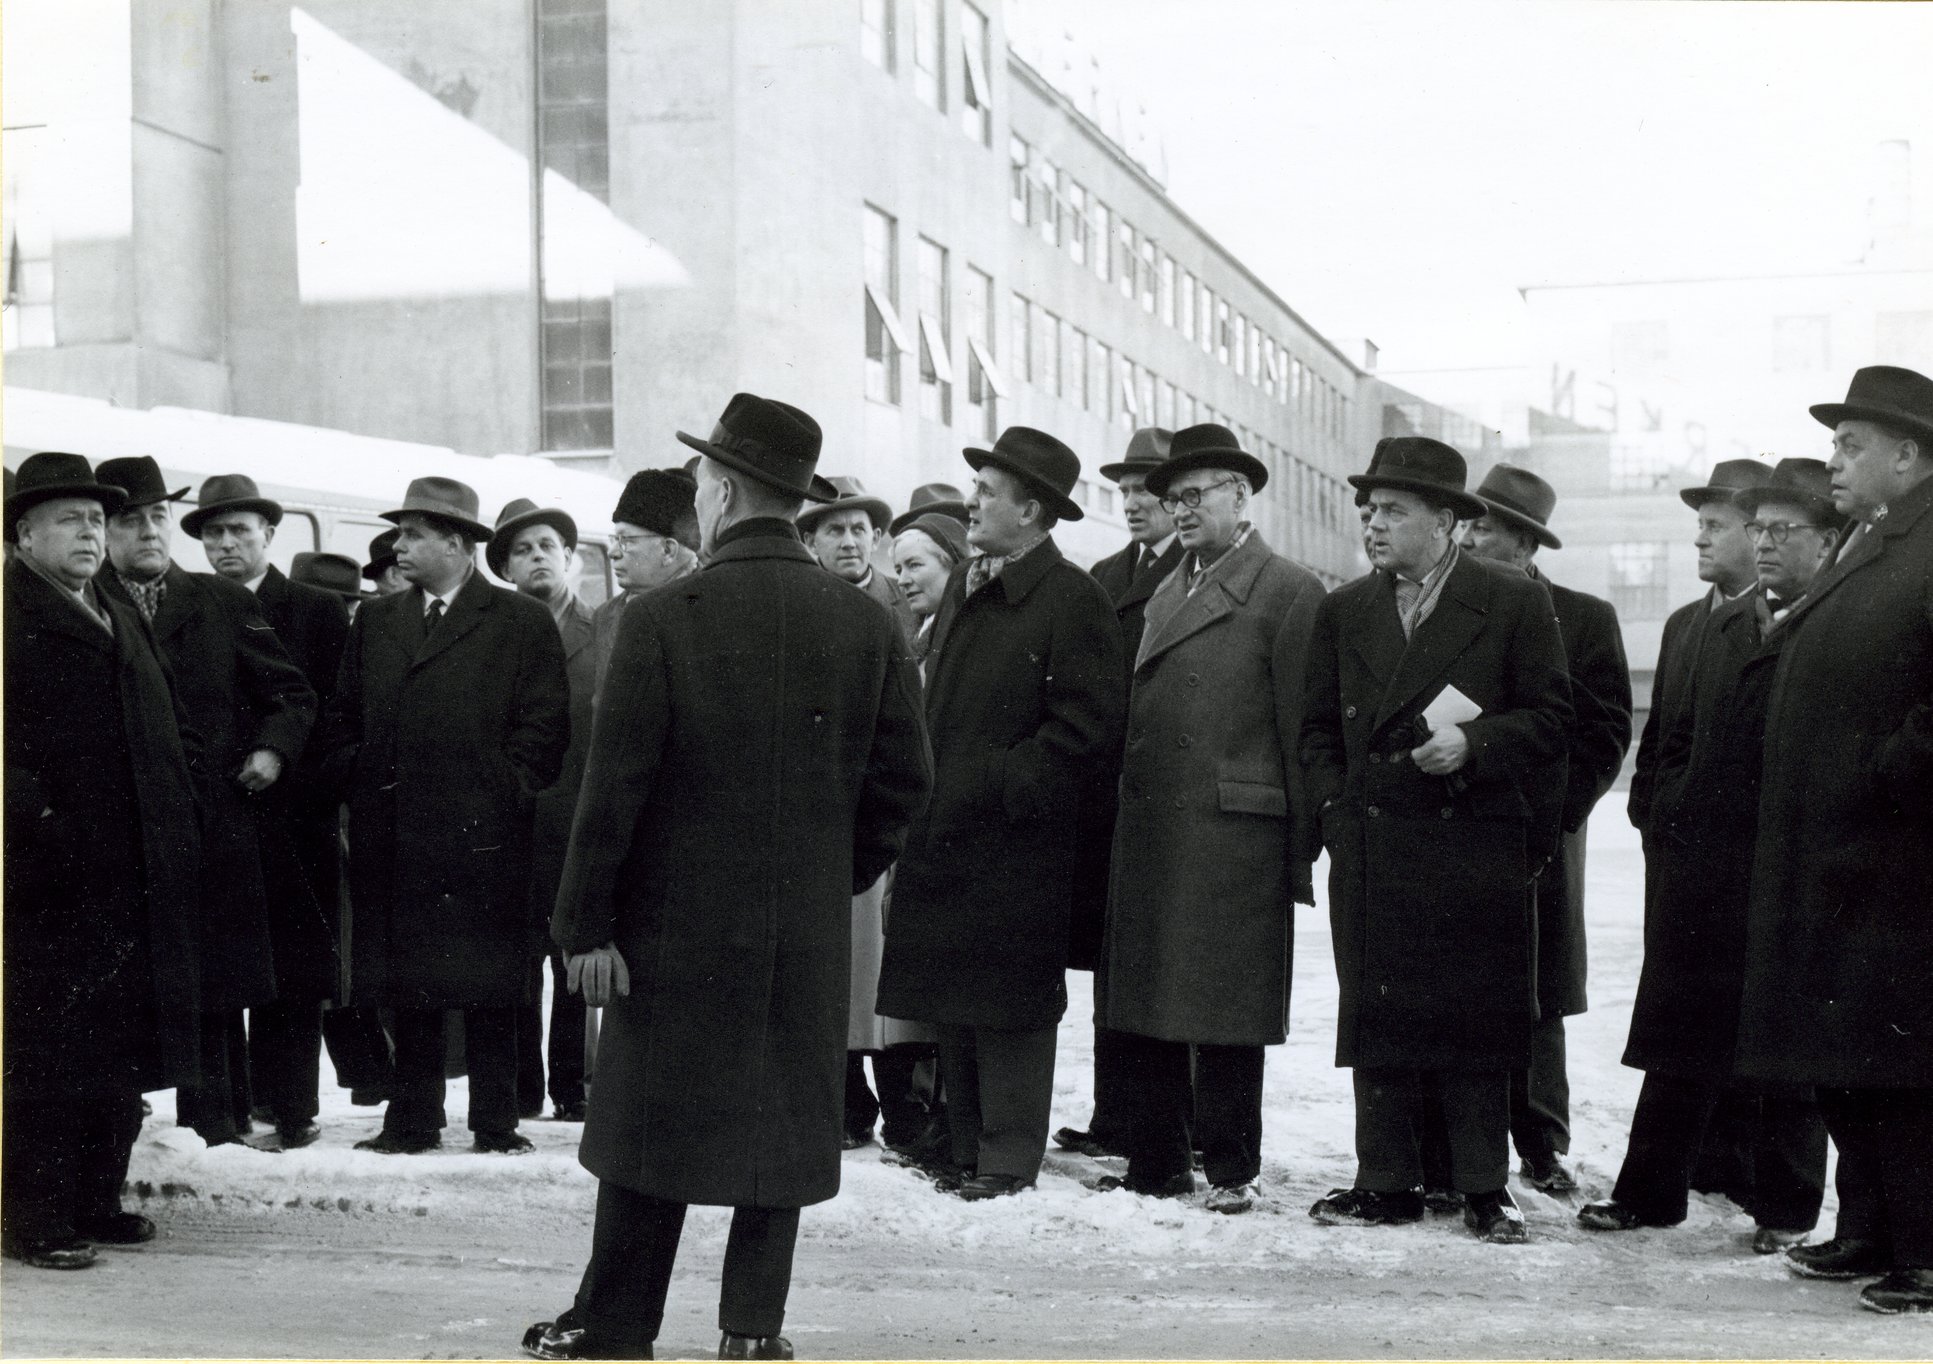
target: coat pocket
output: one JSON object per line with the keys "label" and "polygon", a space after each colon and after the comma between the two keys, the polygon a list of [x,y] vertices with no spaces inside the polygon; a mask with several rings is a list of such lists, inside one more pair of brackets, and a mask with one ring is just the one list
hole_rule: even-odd
{"label": "coat pocket", "polygon": [[1233,781],[1218,781],[1217,785],[1218,805],[1222,812],[1250,814],[1285,819],[1288,813],[1286,794],[1282,787],[1260,783]]}

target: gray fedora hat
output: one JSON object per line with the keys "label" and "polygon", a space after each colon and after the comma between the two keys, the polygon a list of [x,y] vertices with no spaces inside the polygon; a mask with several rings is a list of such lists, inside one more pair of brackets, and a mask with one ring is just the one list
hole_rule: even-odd
{"label": "gray fedora hat", "polygon": [[398,524],[405,514],[419,514],[461,529],[475,541],[487,543],[493,538],[492,529],[479,520],[479,496],[474,489],[457,480],[438,476],[429,476],[413,479],[407,487],[402,507],[379,514],[384,519]]}
{"label": "gray fedora hat", "polygon": [[1556,495],[1548,482],[1533,472],[1507,463],[1498,463],[1487,472],[1474,494],[1485,505],[1487,512],[1530,534],[1540,543],[1552,549],[1562,549],[1561,540],[1548,529],[1547,522],[1556,504]]}
{"label": "gray fedora hat", "polygon": [[246,474],[218,474],[205,480],[196,498],[197,506],[182,517],[181,526],[187,535],[199,537],[202,525],[214,515],[233,510],[253,511],[263,516],[270,526],[278,526],[284,515],[283,507],[272,499],[262,496],[255,481]]}

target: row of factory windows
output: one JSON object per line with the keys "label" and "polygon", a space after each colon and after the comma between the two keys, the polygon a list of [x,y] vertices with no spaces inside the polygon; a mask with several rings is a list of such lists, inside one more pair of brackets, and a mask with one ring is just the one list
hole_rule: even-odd
{"label": "row of factory windows", "polygon": [[[943,114],[956,102],[963,130],[968,137],[986,147],[993,146],[992,29],[986,14],[968,0],[961,0],[950,26],[948,0],[910,0],[912,39],[912,70],[914,93],[921,102]],[[864,58],[891,75],[900,67],[899,0],[861,0],[860,48]],[[957,71],[957,87],[952,87],[946,75],[950,67]]]}

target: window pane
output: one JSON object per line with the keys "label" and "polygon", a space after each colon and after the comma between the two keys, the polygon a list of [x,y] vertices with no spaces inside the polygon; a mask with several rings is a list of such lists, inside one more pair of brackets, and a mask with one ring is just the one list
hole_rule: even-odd
{"label": "window pane", "polygon": [[914,0],[914,18],[915,92],[918,98],[936,109],[945,110],[943,78],[945,46],[941,0]]}
{"label": "window pane", "polygon": [[1016,293],[1012,297],[1010,320],[1010,348],[1006,363],[1012,370],[1015,381],[1030,382],[1032,378],[1029,337],[1030,326],[1029,303],[1025,297]]}
{"label": "window pane", "polygon": [[1029,181],[1030,145],[1018,136],[1010,136],[1010,215],[1014,221],[1025,225],[1029,220]]}

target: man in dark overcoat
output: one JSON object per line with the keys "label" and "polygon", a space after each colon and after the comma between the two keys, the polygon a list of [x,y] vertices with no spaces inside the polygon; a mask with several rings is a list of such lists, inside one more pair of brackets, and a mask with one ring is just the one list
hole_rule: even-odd
{"label": "man in dark overcoat", "polygon": [[[1101,466],[1099,473],[1119,486],[1131,541],[1121,550],[1096,562],[1090,571],[1112,599],[1122,636],[1124,662],[1131,676],[1143,632],[1146,602],[1182,557],[1182,549],[1175,533],[1174,520],[1147,487],[1148,476],[1168,455],[1173,433],[1161,427],[1135,429],[1122,460]],[[1106,911],[1118,772],[1107,771],[1097,775],[1094,798],[1088,803],[1094,825],[1081,835],[1082,883],[1070,932],[1070,965],[1075,969],[1096,969]],[[1127,1076],[1112,1032],[1097,1018],[1094,1030],[1094,1115],[1086,1129],[1064,1127],[1053,1133],[1057,1145],[1092,1156],[1127,1154]]]}
{"label": "man in dark overcoat", "polygon": [[1631,683],[1615,608],[1608,601],[1552,582],[1536,566],[1538,549],[1563,547],[1548,523],[1557,501],[1553,488],[1534,472],[1501,462],[1490,469],[1474,493],[1487,513],[1463,524],[1459,539],[1464,552],[1518,568],[1549,591],[1565,648],[1575,718],[1568,737],[1561,813],[1561,855],[1547,864],[1537,878],[1537,981],[1540,1018],[1532,1032],[1531,1065],[1512,1078],[1511,1131],[1527,1183],[1549,1194],[1574,1193],[1577,1184],[1561,1158],[1570,1148],[1570,1113],[1564,1019],[1587,1011],[1587,950],[1584,912],[1586,825],[1591,810],[1616,779],[1631,739]]}
{"label": "man in dark overcoat", "polygon": [[705,440],[679,435],[702,451],[695,501],[707,559],[701,572],[639,596],[627,607],[598,709],[583,791],[552,926],[587,1002],[604,1007],[598,1066],[579,1160],[600,1180],[591,1257],[572,1308],[529,1329],[523,1347],[538,1358],[648,1358],[659,1327],[686,1208],[691,1203],[733,1206],[720,1303],[721,1358],[791,1358],[781,1330],[801,1207],[830,1199],[839,1187],[851,895],[884,872],[930,787],[931,767],[918,711],[918,682],[897,627],[883,607],[819,570],[791,523],[803,499],[823,500],[832,490],[813,474],[821,442],[817,423],[793,406],[739,393]]}
{"label": "man in dark overcoat", "polygon": [[1563,646],[1543,585],[1460,552],[1455,523],[1487,510],[1464,490],[1466,463],[1454,448],[1424,437],[1394,437],[1379,442],[1367,473],[1349,480],[1368,495],[1367,542],[1374,571],[1324,598],[1316,614],[1302,741],[1305,775],[1331,861],[1330,907],[1340,992],[1337,1063],[1354,1069],[1358,1171],[1354,1188],[1332,1192],[1310,1210],[1319,1222],[1359,1224],[1410,1221],[1422,1216],[1419,1121],[1432,1097],[1443,1106],[1454,1188],[1466,1197],[1465,1221],[1486,1241],[1522,1241],[1527,1231],[1507,1190],[1510,1074],[1528,1065],[1530,1030],[1537,1017],[1533,877],[1557,847],[1557,820],[1539,818],[1540,787],[1561,755],[1572,716]]}
{"label": "man in dark overcoat", "polygon": [[365,604],[352,625],[337,686],[325,714],[323,741],[327,771],[347,794],[355,930],[352,942],[352,1003],[394,1009],[395,1081],[381,1133],[357,1146],[394,1155],[435,1149],[444,1123],[444,1011],[462,1009],[469,1081],[469,1124],[480,1152],[521,1153],[532,1147],[517,1129],[515,1015],[528,987],[530,852],[534,801],[558,776],[569,740],[569,691],[557,627],[542,604],[489,583],[474,563],[474,547],[492,534],[479,520],[475,491],[454,480],[432,477],[412,481],[401,508],[383,515],[398,525],[397,557],[412,591]]}
{"label": "man in dark overcoat", "polygon": [[958,1194],[970,1200],[998,1197],[1033,1186],[1047,1141],[1057,1023],[1066,1010],[1069,924],[1078,884],[1077,847],[1096,774],[1118,763],[1122,747],[1126,675],[1113,608],[1100,584],[1065,560],[1050,534],[1057,521],[1083,515],[1070,495],[1079,474],[1079,457],[1050,434],[1011,426],[990,449],[964,452],[976,475],[969,499],[969,542],[977,552],[949,580],[927,653],[925,707],[936,767],[934,798],[913,828],[896,876],[879,993],[881,1015],[937,1025]]}
{"label": "man in dark overcoat", "polygon": [[1247,518],[1269,472],[1224,426],[1203,423],[1175,433],[1168,461],[1147,474],[1147,489],[1173,518],[1185,556],[1150,598],[1131,690],[1097,1010],[1124,1055],[1130,1120],[1127,1177],[1102,1185],[1166,1196],[1192,1191],[1190,1125],[1202,1151],[1211,1211],[1246,1213],[1259,1195],[1264,1048],[1286,1038],[1294,903],[1314,904],[1312,865],[1319,848],[1298,757],[1308,645],[1321,586],[1312,573],[1274,554]]}
{"label": "man in dark overcoat", "polygon": [[[155,460],[144,456],[104,460],[96,476],[126,495],[107,525],[108,568],[96,581],[101,591],[139,611],[171,670],[178,699],[200,741],[203,767],[200,897],[203,911],[201,1076],[178,1095],[178,1117],[212,1145],[236,1141],[249,1127],[251,1083],[242,1013],[275,999],[277,976],[269,909],[272,894],[295,896],[299,903],[280,907],[284,918],[304,913],[318,921],[309,937],[329,945],[319,906],[300,871],[280,811],[268,804],[269,795],[303,755],[317,715],[317,697],[246,589],[214,574],[192,574],[171,561],[172,506],[187,490],[168,491]],[[288,1148],[308,1144],[316,1137],[313,1107],[299,1125],[278,1126],[279,1139]],[[272,1072],[255,1076],[262,1100],[273,1110],[287,1076]]]}
{"label": "man in dark overcoat", "polygon": [[131,1149],[141,1129],[141,1093],[190,1081],[196,1073],[199,910],[195,892],[199,838],[192,781],[168,677],[140,614],[96,589],[92,579],[105,558],[105,514],[123,500],[121,489],[97,481],[80,455],[49,452],[27,458],[5,506],[6,539],[18,549],[5,568],[4,1094],[0,1252],[32,1266],[72,1270],[94,1262],[94,1243],[125,1244],[152,1238],[153,1222],[119,1205]]}
{"label": "man in dark overcoat", "polygon": [[698,531],[694,509],[695,479],[682,468],[644,469],[629,477],[613,513],[611,567],[619,592],[595,610],[594,625],[597,687],[600,692],[623,613],[637,596],[697,571]]}
{"label": "man in dark overcoat", "polygon": [[1753,869],[1737,1069],[1746,1078],[1816,1087],[1832,1140],[1877,1180],[1892,1271],[1862,1291],[1862,1305],[1883,1312],[1933,1312],[1933,914],[1933,827],[1926,793],[1933,784],[1933,380],[1911,370],[1877,365],[1857,372],[1844,403],[1815,405],[1811,413],[1834,431],[1831,487],[1836,509],[1861,523],[1845,551],[1785,620],[1791,635],[1778,661],[1767,709],[1758,839]]}
{"label": "man in dark overcoat", "polygon": [[[1783,459],[1768,482],[1732,494],[1754,543],[1756,592],[1711,625],[1700,666],[1704,705],[1682,771],[1656,815],[1660,835],[1649,844],[1647,872],[1657,886],[1645,922],[1645,954],[1623,1062],[1645,1072],[1623,1163],[1612,1196],[1581,1208],[1578,1221],[1598,1231],[1675,1225],[1685,1219],[1696,1160],[1732,1074],[1745,969],[1745,926],[1758,813],[1763,724],[1772,670],[1790,633],[1781,622],[1835,553],[1846,524],[1831,505],[1828,469],[1818,460]],[[1733,1195],[1756,1219],[1755,1248],[1765,1254],[1802,1239],[1816,1224],[1824,1190],[1826,1133],[1808,1087],[1731,1084],[1729,1101],[1747,1114],[1742,1140],[1744,1172]]]}

